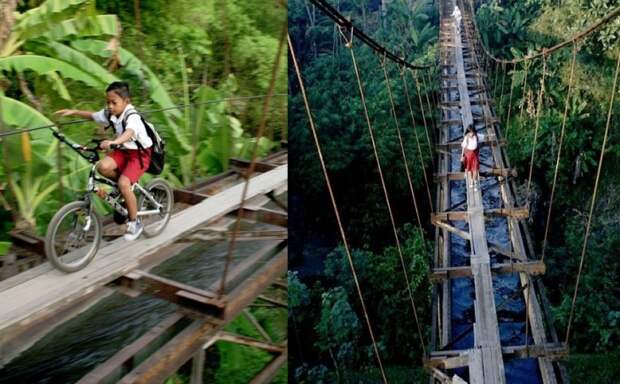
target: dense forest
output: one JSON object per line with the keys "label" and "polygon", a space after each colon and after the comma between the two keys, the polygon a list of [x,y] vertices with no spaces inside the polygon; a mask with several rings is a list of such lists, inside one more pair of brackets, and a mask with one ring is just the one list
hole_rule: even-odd
{"label": "dense forest", "polygon": [[[620,20],[616,19],[578,44],[572,91],[568,94],[572,46],[546,57],[546,74],[530,194],[526,195],[543,63],[541,59],[515,65],[491,65],[488,76],[507,146],[510,163],[518,172],[519,195],[531,206],[529,225],[537,255],[541,254],[564,110],[567,104],[567,119],[546,248],[546,273],[543,278],[558,333],[563,338],[568,320],[609,105],[619,48]],[[328,171],[365,297],[390,381],[422,381],[421,349],[394,245],[394,238],[358,93],[350,53],[333,22],[304,0],[296,0],[289,3],[289,31],[298,58]],[[300,382],[381,381],[363,314],[344,252],[312,137],[296,77],[289,62],[289,125],[292,163],[290,174],[291,231],[290,280],[291,377]],[[619,372],[620,340],[620,264],[618,257],[620,246],[620,178],[616,166],[620,152],[616,100],[588,246],[570,341],[571,353],[565,363],[573,382],[614,382]],[[432,101],[438,85],[433,81],[416,90],[413,77],[409,77],[417,126],[411,124],[404,87],[395,64],[387,64],[401,130],[409,158],[416,193],[425,218],[426,241],[420,239],[392,115],[380,58],[362,44],[353,42],[382,163],[408,267],[427,344],[430,331],[430,288],[426,278],[431,250],[429,212],[421,164],[416,155],[415,136],[424,137],[422,111],[417,104],[417,91]],[[619,5],[617,1],[543,0],[513,1],[476,1],[476,18],[484,44],[492,55],[507,61],[552,46],[581,31]],[[329,3],[387,48],[418,64],[434,64],[437,59],[438,18],[436,1],[339,0]],[[429,152],[422,153],[428,171],[432,165]]]}
{"label": "dense forest", "polygon": [[[178,188],[226,170],[230,157],[249,159],[259,124],[280,41],[285,38],[287,6],[275,0],[244,1],[240,0],[133,0],[8,0],[1,3],[0,28],[0,152],[0,258],[10,244],[9,230],[24,230],[44,234],[49,221],[59,207],[84,193],[90,165],[56,140],[48,128],[29,130],[43,126],[54,126],[74,142],[87,145],[92,138],[106,135],[92,122],[73,123],[76,119],[55,117],[52,112],[64,108],[98,111],[105,106],[105,86],[116,80],[129,81],[132,97],[132,104],[154,124],[167,143],[167,164],[162,176]],[[246,347],[218,343],[209,360],[208,378],[218,383],[248,382],[269,360],[269,354]],[[287,87],[286,66],[282,58],[267,116],[267,127],[260,141],[259,157],[277,149],[287,135]],[[275,339],[286,339],[286,315],[258,308],[251,311]],[[226,329],[250,336],[258,336],[248,320],[241,316]],[[167,381],[171,383],[190,382],[183,372]],[[286,368],[276,376],[276,382],[286,382]],[[151,175],[145,175],[141,180],[147,183]]]}
{"label": "dense forest", "polygon": [[[260,7],[241,1],[124,1],[51,0],[18,2],[17,15],[4,40],[0,54],[0,73],[2,77],[2,113],[5,130],[27,129],[70,121],[56,118],[51,114],[62,107],[98,111],[104,104],[104,90],[108,83],[119,79],[130,82],[133,104],[153,122],[165,138],[170,156],[163,176],[177,186],[188,186],[198,178],[219,173],[227,167],[228,157],[248,157],[261,116],[263,97],[253,97],[266,94],[278,45],[286,19],[286,8],[268,0]],[[47,223],[62,201],[69,201],[83,190],[88,171],[88,164],[56,141],[48,128],[5,137],[2,143],[4,155],[0,169],[2,236],[15,226],[44,232]],[[261,139],[261,155],[278,146],[281,139],[286,137],[286,76],[280,75],[268,115],[266,136]],[[83,144],[103,133],[92,123],[61,125],[60,130],[72,140]]]}
{"label": "dense forest", "polygon": [[[419,381],[424,374],[420,366],[422,351],[392,229],[358,90],[350,53],[333,22],[304,0],[289,1],[289,32],[300,65],[334,191],[368,308],[388,375],[394,382]],[[291,251],[289,257],[289,301],[291,365],[290,376],[299,382],[377,382],[381,378],[344,250],[339,245],[340,237],[310,132],[297,80],[289,62],[289,121],[291,169],[289,186]],[[359,67],[380,158],[398,230],[418,313],[424,326],[430,324],[430,288],[426,276],[432,244],[420,236],[393,118],[380,58],[366,46],[354,40],[353,45]],[[346,0],[332,3],[358,27],[393,51],[418,64],[434,64],[437,53],[439,15],[433,1],[398,1],[388,2]],[[428,217],[430,210],[422,168],[430,168],[431,156],[426,139],[425,122],[432,135],[432,124],[427,97],[431,97],[434,84],[428,82],[438,71],[403,73],[394,63],[386,61],[386,68],[397,111],[414,187],[423,218]],[[406,87],[409,93],[416,122],[413,126],[404,92]],[[421,153],[418,152],[416,137],[421,144]]]}

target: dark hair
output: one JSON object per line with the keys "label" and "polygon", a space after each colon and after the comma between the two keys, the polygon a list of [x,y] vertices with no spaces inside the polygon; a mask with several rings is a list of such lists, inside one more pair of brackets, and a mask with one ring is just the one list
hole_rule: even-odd
{"label": "dark hair", "polygon": [[473,124],[469,124],[466,131],[471,132],[475,135],[477,133],[475,128]]}
{"label": "dark hair", "polygon": [[130,98],[129,85],[127,82],[115,81],[117,82],[112,82],[106,89],[106,93],[109,92],[114,92],[119,96],[124,99]]}

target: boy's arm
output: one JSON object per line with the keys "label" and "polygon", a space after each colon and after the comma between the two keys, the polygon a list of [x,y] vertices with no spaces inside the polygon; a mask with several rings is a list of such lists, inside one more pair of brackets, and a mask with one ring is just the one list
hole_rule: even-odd
{"label": "boy's arm", "polygon": [[70,109],[62,109],[55,112],[54,111],[54,115],[58,115],[62,117],[71,116],[77,116],[85,119],[89,119],[94,120],[93,116],[95,112]]}
{"label": "boy's arm", "polygon": [[128,141],[133,140],[133,137],[135,133],[133,129],[129,128],[127,128],[124,133],[119,136],[115,139],[111,141],[111,144],[122,144]]}

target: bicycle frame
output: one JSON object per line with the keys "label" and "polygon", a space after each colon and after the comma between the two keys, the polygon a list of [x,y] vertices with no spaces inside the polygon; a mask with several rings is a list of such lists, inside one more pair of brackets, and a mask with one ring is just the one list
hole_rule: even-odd
{"label": "bicycle frame", "polygon": [[[97,174],[96,164],[93,164],[89,176],[87,190],[87,194],[85,198],[90,204],[92,207],[92,202],[89,195],[96,192],[96,184],[100,183],[108,185],[114,188],[118,188],[118,184],[113,180]],[[132,191],[136,188],[142,193],[144,197],[148,199],[158,209],[146,210],[137,212],[137,216],[145,216],[160,213],[162,205],[156,201],[150,193],[138,183],[134,183],[132,186]],[[118,201],[109,199],[107,195],[105,201],[115,210],[119,213],[125,216],[128,215],[127,209],[121,205]]]}

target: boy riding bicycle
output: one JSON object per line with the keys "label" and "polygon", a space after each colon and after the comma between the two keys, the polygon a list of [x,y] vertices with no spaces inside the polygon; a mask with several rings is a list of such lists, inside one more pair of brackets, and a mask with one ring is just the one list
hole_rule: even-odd
{"label": "boy riding bicycle", "polygon": [[65,116],[77,116],[93,120],[106,128],[114,127],[117,137],[113,140],[103,140],[99,146],[103,149],[109,149],[111,145],[122,145],[122,149],[116,149],[107,155],[97,166],[97,171],[102,175],[112,180],[117,181],[119,189],[126,202],[129,220],[124,238],[129,241],[137,239],[143,231],[143,226],[137,216],[137,202],[132,187],[149,168],[153,143],[140,116],[130,102],[129,85],[125,82],[113,82],[106,89],[106,108],[96,112],[64,109],[55,112],[56,115]]}

